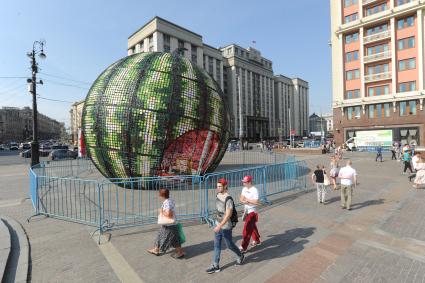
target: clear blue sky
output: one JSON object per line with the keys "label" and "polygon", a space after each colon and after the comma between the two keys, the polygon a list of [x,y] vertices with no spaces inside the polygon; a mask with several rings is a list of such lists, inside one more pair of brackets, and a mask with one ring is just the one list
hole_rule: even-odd
{"label": "clear blue sky", "polygon": [[[127,55],[127,37],[156,15],[177,24],[203,36],[203,41],[211,46],[220,47],[234,42],[244,47],[251,47],[253,39],[263,56],[273,61],[274,73],[292,77],[298,77],[310,82],[310,112],[331,112],[331,51],[328,45],[330,35],[329,0],[277,0],[273,1],[237,0],[202,1],[196,0],[156,1],[124,0],[120,1],[104,0],[76,0],[70,1],[48,0],[32,1],[28,0],[16,1],[3,1],[0,13],[0,77],[9,76],[27,77],[31,76],[29,59],[25,54],[32,49],[33,41],[41,39],[46,39],[45,53],[48,57],[44,60],[37,59],[42,72],[37,76],[46,83],[38,88],[38,92],[42,97],[73,102],[85,98],[90,85],[105,68],[120,58]],[[0,106],[31,106],[31,96],[28,92],[25,79],[0,79]],[[38,99],[38,111],[69,125],[69,112],[71,103],[57,102]]]}

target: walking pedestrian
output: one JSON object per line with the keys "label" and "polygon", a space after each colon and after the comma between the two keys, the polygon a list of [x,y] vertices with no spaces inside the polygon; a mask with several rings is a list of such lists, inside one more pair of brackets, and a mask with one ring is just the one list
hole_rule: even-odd
{"label": "walking pedestrian", "polygon": [[416,173],[418,170],[417,166],[420,159],[421,159],[420,152],[416,150],[412,158],[411,162],[414,173],[408,176],[409,181],[413,181],[411,180],[416,177]]}
{"label": "walking pedestrian", "polygon": [[326,173],[323,165],[318,165],[317,164],[316,169],[312,175],[312,181],[316,184],[317,194],[317,199],[318,203],[325,203],[326,196],[326,192],[324,182],[324,180]]}
{"label": "walking pedestrian", "polygon": [[407,170],[408,168],[410,172],[410,173],[414,173],[413,172],[411,165],[411,152],[409,148],[403,148],[403,160],[404,166],[403,175],[405,175]]}
{"label": "walking pedestrian", "polygon": [[382,145],[378,145],[377,150],[376,161],[377,163],[379,157],[381,163],[382,161],[383,163],[382,159]]}
{"label": "walking pedestrian", "polygon": [[416,168],[417,170],[413,186],[413,188],[418,188],[423,185],[425,185],[425,162],[424,158],[417,154],[418,158],[416,165]]}
{"label": "walking pedestrian", "polygon": [[337,179],[339,171],[339,163],[336,157],[334,155],[331,159],[330,166],[330,177],[332,181],[333,189],[336,190],[337,190]]}
{"label": "walking pedestrian", "polygon": [[401,151],[401,144],[397,143],[396,144],[396,153],[397,161],[400,162],[402,158]]}
{"label": "walking pedestrian", "polygon": [[222,271],[219,266],[221,251],[221,247],[223,238],[226,244],[226,245],[237,257],[236,261],[236,265],[242,265],[244,258],[244,254],[241,252],[233,241],[232,236],[232,232],[234,223],[232,223],[231,219],[235,206],[233,198],[228,194],[228,183],[226,179],[223,178],[218,180],[217,186],[216,207],[216,212],[214,221],[215,225],[213,229],[214,233],[214,254],[212,266],[205,271],[210,274]]}
{"label": "walking pedestrian", "polygon": [[396,150],[397,148],[395,143],[394,143],[391,148],[391,151],[392,155],[391,160],[397,160],[396,154]]}
{"label": "walking pedestrian", "polygon": [[175,252],[171,256],[177,259],[181,259],[184,258],[184,253],[181,247],[180,239],[178,229],[176,222],[175,209],[175,201],[169,197],[169,190],[162,187],[159,191],[159,198],[163,201],[162,206],[159,210],[159,219],[163,218],[167,219],[168,223],[166,224],[162,224],[158,232],[154,245],[152,249],[146,250],[150,253],[158,256],[165,253],[170,247],[175,247]]}
{"label": "walking pedestrian", "polygon": [[253,242],[251,244],[253,247],[261,244],[260,237],[256,223],[258,222],[258,212],[257,207],[259,204],[259,196],[258,191],[256,187],[252,185],[252,176],[247,175],[241,180],[244,186],[240,196],[240,202],[244,204],[244,225],[242,237],[243,237],[241,246],[239,247],[242,252],[246,252],[250,241],[252,235]]}
{"label": "walking pedestrian", "polygon": [[344,209],[351,210],[351,205],[353,189],[356,188],[357,184],[357,174],[355,169],[351,167],[353,161],[349,160],[346,162],[346,166],[340,169],[338,177],[341,179],[341,207]]}

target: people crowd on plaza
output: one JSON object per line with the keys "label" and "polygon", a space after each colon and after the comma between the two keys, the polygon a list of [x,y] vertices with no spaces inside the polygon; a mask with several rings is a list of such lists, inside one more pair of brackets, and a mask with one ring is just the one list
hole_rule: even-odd
{"label": "people crowd on plaza", "polygon": [[[259,194],[258,190],[253,184],[253,177],[248,175],[241,180],[243,187],[239,199],[240,203],[244,205],[244,211],[242,217],[243,222],[242,241],[239,247],[234,243],[232,234],[238,220],[235,202],[228,192],[228,183],[226,179],[222,178],[217,181],[215,204],[216,208],[211,225],[214,233],[213,257],[211,266],[205,271],[210,274],[221,271],[220,266],[221,248],[223,239],[228,249],[235,255],[235,265],[243,264],[248,248],[257,246],[261,244],[260,236],[257,225],[258,219]],[[318,203],[326,204],[326,190],[329,185],[334,190],[340,189],[341,209],[351,210],[352,197],[358,183],[357,171],[352,167],[352,160],[345,160],[345,166],[341,168],[342,156],[342,147],[335,147],[335,154],[331,157],[329,167],[329,178],[324,164],[318,164],[311,177],[316,186]],[[170,196],[169,189],[161,188],[158,193],[162,203],[157,220],[160,225],[153,247],[147,251],[151,254],[159,256],[165,253],[169,248],[175,248],[171,256],[177,259],[183,259],[185,255],[182,245],[185,240],[181,227],[176,221],[175,202]],[[425,184],[425,160],[420,151],[415,151],[407,144],[403,145],[395,144],[391,147],[392,160],[403,161],[403,175],[409,169],[411,173],[408,180],[413,181],[413,187],[418,188]],[[376,161],[383,161],[383,149],[381,144],[377,149]],[[338,187],[338,180],[341,181]]]}
{"label": "people crowd on plaza", "polygon": [[[228,192],[228,183],[226,179],[222,178],[217,181],[216,192],[216,211],[213,217],[213,221],[212,225],[214,234],[214,252],[212,265],[205,271],[210,274],[222,271],[219,264],[220,260],[222,241],[226,243],[227,248],[236,255],[235,265],[242,264],[249,247],[254,247],[261,244],[260,236],[257,225],[258,219],[259,191],[253,184],[253,180],[252,176],[248,175],[241,180],[243,187],[239,200],[244,206],[244,211],[242,217],[244,224],[242,234],[242,242],[238,248],[232,239],[232,232],[238,221],[238,216],[235,207],[235,202]],[[147,250],[148,253],[158,256],[165,254],[169,248],[174,248],[174,252],[170,254],[173,258],[180,259],[184,258],[185,254],[181,246],[183,242],[179,225],[176,221],[175,205],[175,201],[170,197],[168,189],[162,188],[159,191],[159,196],[162,201],[161,209],[159,209],[158,222],[160,226],[153,248]]]}

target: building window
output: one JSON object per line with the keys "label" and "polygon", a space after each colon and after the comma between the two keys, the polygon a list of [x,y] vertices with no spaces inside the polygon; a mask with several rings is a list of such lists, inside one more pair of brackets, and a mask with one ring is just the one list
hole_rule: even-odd
{"label": "building window", "polygon": [[153,43],[153,34],[149,36],[148,39],[148,43],[151,44]]}
{"label": "building window", "polygon": [[353,108],[351,107],[347,107],[347,118],[348,120],[352,120],[353,116]]}
{"label": "building window", "polygon": [[389,48],[388,44],[380,44],[382,45],[378,45],[370,47],[367,48],[367,55],[370,55],[377,54],[385,52],[389,50]]}
{"label": "building window", "polygon": [[390,117],[390,103],[384,103],[384,116],[386,117]]}
{"label": "building window", "polygon": [[369,118],[374,118],[374,113],[375,109],[373,108],[375,108],[374,105],[369,105]]}
{"label": "building window", "polygon": [[389,85],[380,85],[382,86],[369,87],[368,90],[368,96],[377,96],[389,94]]}
{"label": "building window", "polygon": [[401,29],[413,26],[414,24],[414,16],[410,16],[408,17],[403,19],[399,19],[397,22],[397,29]]}
{"label": "building window", "polygon": [[170,44],[170,35],[166,34],[163,34],[163,39],[164,43],[169,44]]}
{"label": "building window", "polygon": [[382,104],[377,104],[376,107],[376,118],[382,118]]}
{"label": "building window", "polygon": [[399,105],[400,116],[406,116],[407,114],[406,107],[407,109],[407,104],[404,100],[403,102],[400,102]]}
{"label": "building window", "polygon": [[170,35],[166,34],[163,34],[163,46],[164,52],[169,52],[171,51],[170,44]]}
{"label": "building window", "polygon": [[350,80],[359,79],[360,77],[360,73],[359,69],[355,69],[355,70],[346,71],[346,80]]}
{"label": "building window", "polygon": [[398,49],[401,50],[412,48],[416,47],[415,46],[415,37],[413,36],[414,37],[410,37],[398,40]]}
{"label": "building window", "polygon": [[399,71],[401,71],[408,70],[417,68],[416,67],[416,62],[415,58],[408,58],[410,59],[400,60],[399,63],[399,67],[398,65]]}
{"label": "building window", "polygon": [[355,114],[354,118],[356,119],[360,119],[361,115],[361,107],[359,106],[355,106],[354,109]]}
{"label": "building window", "polygon": [[214,58],[210,56],[208,56],[208,71],[211,76],[213,76],[213,62]]}
{"label": "building window", "polygon": [[345,16],[345,20],[344,23],[348,23],[354,21],[358,19],[358,13],[353,13],[353,14]]}
{"label": "building window", "polygon": [[367,69],[367,74],[369,75],[383,73],[389,72],[389,64],[387,63],[383,64],[382,64],[371,66],[370,65]]}
{"label": "building window", "polygon": [[346,91],[346,95],[345,99],[349,99],[358,98],[360,97],[360,90],[358,89],[354,89],[356,90],[350,90]]}
{"label": "building window", "polygon": [[346,44],[348,44],[354,42],[358,40],[358,36],[359,36],[358,32],[351,34],[345,36],[345,40]]}
{"label": "building window", "polygon": [[372,28],[367,29],[366,32],[366,36],[367,36],[383,32],[388,30],[388,24],[381,24],[383,25],[376,26]]}
{"label": "building window", "polygon": [[410,101],[409,102],[409,115],[416,115],[416,100],[412,100]]}
{"label": "building window", "polygon": [[405,4],[410,3],[414,0],[397,0],[397,6],[398,6]]}
{"label": "building window", "polygon": [[347,52],[346,55],[346,62],[357,61],[358,59],[358,51],[356,50],[357,51]]}
{"label": "building window", "polygon": [[416,81],[411,81],[409,82],[399,83],[399,92],[405,92],[412,91],[416,90]]}
{"label": "building window", "polygon": [[384,3],[371,7],[367,8],[366,11],[366,16],[368,16],[384,11],[388,8],[386,3]]}
{"label": "building window", "polygon": [[358,0],[344,0],[344,7],[349,7],[358,3]]}
{"label": "building window", "polygon": [[197,47],[195,45],[191,45],[191,56],[192,62],[196,64],[197,62]]}

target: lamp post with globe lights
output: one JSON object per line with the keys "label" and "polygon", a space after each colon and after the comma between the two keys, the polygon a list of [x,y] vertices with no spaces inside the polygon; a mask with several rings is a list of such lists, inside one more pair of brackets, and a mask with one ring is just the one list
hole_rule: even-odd
{"label": "lamp post with globe lights", "polygon": [[33,140],[31,144],[31,167],[39,163],[39,153],[38,132],[37,108],[36,95],[36,84],[43,84],[43,81],[41,80],[37,82],[36,74],[38,73],[38,65],[36,61],[36,57],[37,53],[41,59],[45,59],[46,57],[44,50],[45,41],[43,40],[33,42],[33,47],[32,51],[27,53],[27,55],[31,60],[31,65],[32,75],[31,79],[27,79],[29,91],[32,95],[33,101],[33,107],[32,111],[33,119]]}

